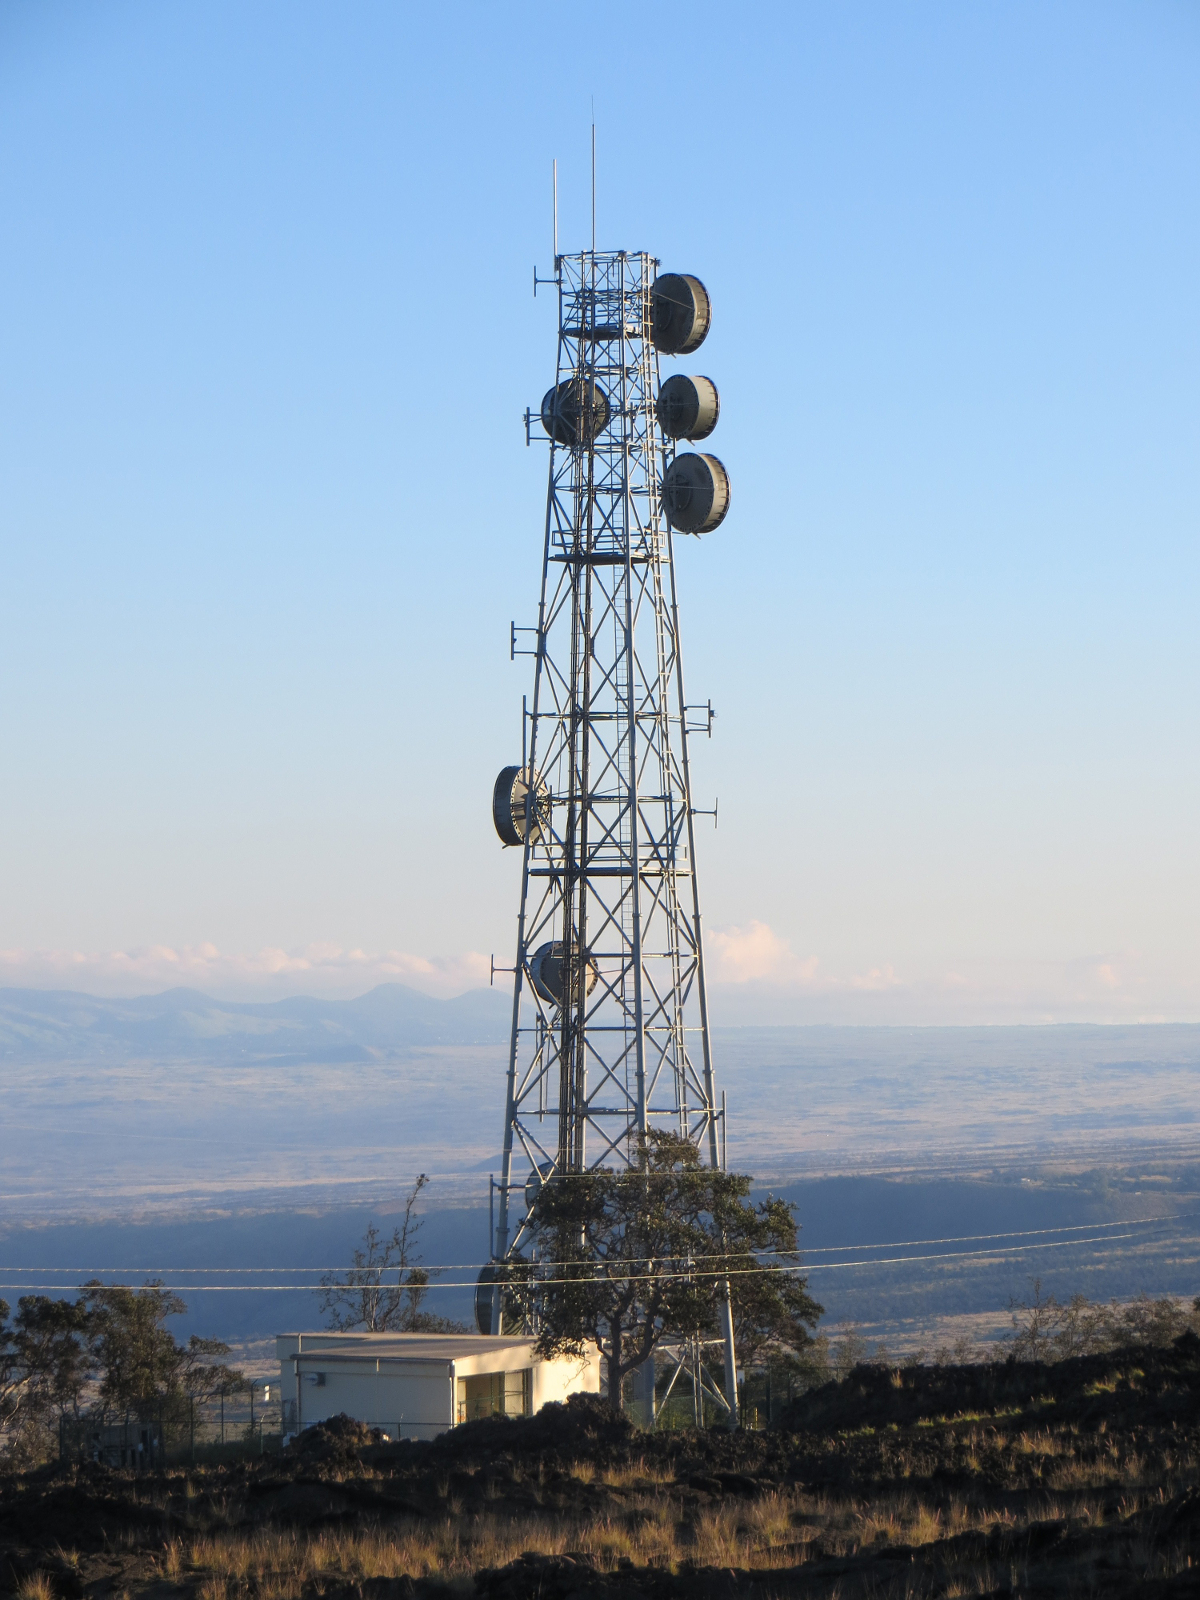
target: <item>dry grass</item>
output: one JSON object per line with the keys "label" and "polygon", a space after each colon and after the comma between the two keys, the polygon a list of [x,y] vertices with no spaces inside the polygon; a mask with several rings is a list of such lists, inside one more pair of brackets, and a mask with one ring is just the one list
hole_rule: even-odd
{"label": "dry grass", "polygon": [[249,1536],[213,1536],[195,1540],[184,1553],[169,1545],[160,1560],[160,1572],[176,1582],[183,1574],[202,1579],[202,1600],[223,1600],[226,1584],[240,1589],[250,1582],[264,1600],[295,1600],[304,1589],[335,1575],[351,1579],[414,1577],[466,1578],[482,1567],[502,1566],[529,1550],[548,1555],[583,1553],[601,1570],[613,1570],[622,1559],[674,1569],[683,1559],[714,1566],[762,1569],[793,1562],[816,1529],[796,1526],[796,1514],[813,1521],[812,1499],[781,1493],[768,1494],[750,1505],[719,1505],[682,1524],[678,1503],[662,1493],[639,1496],[620,1511],[587,1518],[477,1515],[448,1518],[436,1523],[408,1520],[387,1530],[323,1532],[312,1535],[266,1532]]}
{"label": "dry grass", "polygon": [[49,1578],[45,1573],[37,1572],[23,1579],[16,1589],[17,1600],[55,1600],[55,1591]]}
{"label": "dry grass", "polygon": [[668,1465],[648,1463],[642,1457],[620,1466],[607,1468],[600,1473],[599,1481],[612,1487],[640,1487],[649,1485],[662,1486],[676,1482],[674,1468]]}
{"label": "dry grass", "polygon": [[[250,1589],[263,1600],[297,1600],[332,1581],[411,1577],[466,1581],[482,1567],[500,1567],[531,1551],[547,1556],[583,1553],[602,1571],[615,1570],[623,1559],[676,1571],[682,1563],[763,1572],[802,1565],[816,1554],[837,1558],[882,1545],[933,1547],[959,1534],[1013,1530],[1028,1521],[1072,1520],[1098,1529],[1106,1519],[1094,1474],[1088,1494],[1081,1484],[1061,1493],[1042,1488],[1017,1514],[1010,1505],[957,1493],[941,1499],[899,1491],[874,1495],[870,1500],[809,1495],[800,1490],[778,1489],[751,1501],[731,1500],[715,1503],[688,1517],[664,1476],[635,1461],[623,1469],[595,1472],[595,1478],[630,1490],[619,1507],[583,1516],[495,1513],[490,1510],[432,1520],[405,1519],[387,1528],[313,1533],[266,1531],[247,1536],[217,1534],[165,1546],[158,1564],[163,1578],[198,1583],[199,1600],[222,1600]],[[988,1592],[976,1573],[947,1572],[945,1594],[969,1595]],[[1044,1435],[1031,1432],[1012,1442],[1022,1454],[1054,1456]],[[1134,1514],[1145,1502],[1133,1495],[1122,1505],[1121,1517]]]}

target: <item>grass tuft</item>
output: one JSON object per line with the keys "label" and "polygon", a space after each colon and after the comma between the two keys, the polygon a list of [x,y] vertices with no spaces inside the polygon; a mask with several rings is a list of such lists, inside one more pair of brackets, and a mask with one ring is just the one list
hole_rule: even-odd
{"label": "grass tuft", "polygon": [[44,1572],[35,1572],[22,1580],[16,1590],[17,1600],[55,1600],[55,1591],[49,1577]]}

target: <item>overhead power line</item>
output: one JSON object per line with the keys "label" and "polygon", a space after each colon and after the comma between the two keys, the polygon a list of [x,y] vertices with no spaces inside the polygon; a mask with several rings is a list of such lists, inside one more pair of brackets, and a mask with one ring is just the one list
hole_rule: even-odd
{"label": "overhead power line", "polygon": [[[820,1263],[811,1266],[701,1267],[656,1275],[658,1280],[740,1277],[774,1272],[800,1276],[812,1271],[848,1270],[931,1261],[973,1260],[1081,1245],[1104,1244],[1138,1236],[1132,1231],[1121,1234],[1096,1235],[1089,1238],[1059,1240],[979,1251],[941,1252],[926,1255]],[[316,1292],[321,1289],[350,1290],[398,1287],[394,1285],[366,1285],[350,1281],[327,1284],[298,1283],[278,1284],[157,1284],[163,1292],[186,1293],[212,1292],[243,1293]],[[61,1283],[0,1283],[0,1292],[46,1292],[70,1287]],[[453,1281],[432,1281],[422,1286],[425,1290],[476,1289],[476,1279]],[[553,1282],[561,1285],[596,1283],[594,1275],[571,1278],[553,1278]],[[604,1281],[619,1281],[629,1274],[603,1274]],[[1178,1242],[1200,1242],[1196,1236],[1183,1236]],[[523,1281],[515,1276],[511,1281],[518,1288]],[[654,1258],[642,1258],[642,1264],[651,1264]],[[530,1277],[531,1284],[547,1280]],[[101,1288],[126,1287],[109,1284]],[[528,1265],[546,1267],[546,1262]]]}
{"label": "overhead power line", "polygon": [[[823,1247],[801,1248],[794,1252],[755,1251],[756,1258],[780,1253],[810,1256],[861,1251],[914,1248],[931,1245],[1031,1238],[1117,1228],[1151,1228],[1168,1222],[1195,1219],[1200,1211],[1155,1217],[1026,1230],[1005,1230],[993,1233]],[[195,1267],[177,1264],[170,1266],[54,1266],[48,1265],[0,1267],[0,1273],[35,1272],[66,1275],[82,1275],[107,1273],[208,1275],[217,1273],[249,1275],[343,1273],[380,1269],[366,1265],[343,1264],[322,1266],[244,1267],[227,1266]],[[476,1271],[495,1262],[451,1263],[444,1267],[418,1265],[423,1271],[434,1272],[469,1270]],[[593,1257],[564,1261],[562,1265],[591,1264]],[[629,1265],[650,1262],[658,1258],[628,1258]]]}

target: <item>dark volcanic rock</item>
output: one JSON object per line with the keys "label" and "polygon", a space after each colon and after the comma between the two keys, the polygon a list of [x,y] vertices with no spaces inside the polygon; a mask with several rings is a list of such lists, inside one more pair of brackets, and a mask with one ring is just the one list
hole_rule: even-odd
{"label": "dark volcanic rock", "polygon": [[287,1527],[310,1527],[320,1523],[342,1521],[355,1513],[355,1507],[351,1497],[324,1483],[297,1483],[278,1487],[269,1495],[256,1499],[255,1509],[262,1520]]}
{"label": "dark volcanic rock", "polygon": [[1047,1363],[1009,1361],[965,1366],[923,1367],[858,1366],[846,1377],[806,1393],[786,1407],[775,1426],[779,1432],[799,1432],[909,1426],[936,1418],[946,1422],[958,1415],[1055,1407],[1055,1417],[1085,1423],[1108,1421],[1168,1422],[1177,1417],[1196,1418],[1200,1396],[1200,1339],[1188,1331],[1166,1351],[1141,1347]]}
{"label": "dark volcanic rock", "polygon": [[581,1555],[545,1556],[526,1551],[520,1558],[499,1569],[484,1569],[474,1576],[478,1600],[606,1600],[638,1596],[653,1600],[683,1600],[683,1596],[714,1593],[711,1585],[697,1583],[694,1571],[673,1575],[654,1567],[636,1567],[627,1558],[621,1561],[616,1572],[598,1573],[591,1558]]}
{"label": "dark volcanic rock", "polygon": [[490,1460],[502,1455],[521,1461],[537,1460],[549,1464],[565,1464],[584,1458],[596,1464],[610,1457],[619,1458],[638,1435],[628,1418],[615,1414],[606,1402],[591,1394],[574,1394],[564,1403],[548,1403],[532,1417],[513,1419],[494,1417],[466,1423],[431,1442],[428,1449],[440,1459],[449,1461]]}
{"label": "dark volcanic rock", "polygon": [[362,1600],[413,1600],[419,1593],[418,1586],[410,1576],[404,1576],[397,1578],[377,1577],[364,1579],[361,1585]]}
{"label": "dark volcanic rock", "polygon": [[370,1427],[342,1413],[312,1426],[302,1431],[289,1447],[291,1451],[304,1457],[322,1460],[352,1459],[357,1457],[363,1449],[380,1444],[383,1437],[382,1430]]}

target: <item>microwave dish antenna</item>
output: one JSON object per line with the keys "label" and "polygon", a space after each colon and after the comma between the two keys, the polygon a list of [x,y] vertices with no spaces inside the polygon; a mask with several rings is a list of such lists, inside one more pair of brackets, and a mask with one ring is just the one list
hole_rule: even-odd
{"label": "microwave dish antenna", "polygon": [[719,419],[720,401],[715,384],[708,377],[674,374],[662,383],[656,403],[656,415],[663,434],[669,439],[696,442],[707,438],[714,430]]}

